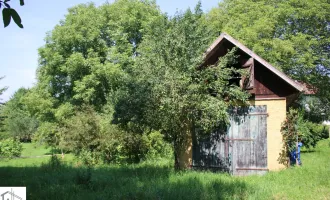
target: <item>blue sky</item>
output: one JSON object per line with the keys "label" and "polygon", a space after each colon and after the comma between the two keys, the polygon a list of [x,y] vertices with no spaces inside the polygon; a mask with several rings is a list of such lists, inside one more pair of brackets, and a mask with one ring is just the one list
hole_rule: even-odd
{"label": "blue sky", "polygon": [[[26,0],[23,7],[19,6],[19,0],[12,0],[10,5],[17,10],[21,17],[25,29],[19,29],[13,21],[7,28],[3,28],[3,23],[0,21],[0,77],[5,75],[5,78],[0,81],[0,88],[7,85],[9,88],[0,98],[4,101],[8,100],[15,91],[21,87],[29,88],[36,82],[35,77],[35,72],[38,66],[38,56],[37,49],[44,45],[44,39],[47,31],[51,31],[60,20],[64,18],[68,8],[78,4],[90,2],[90,0],[58,0],[54,1],[50,0]],[[193,8],[197,4],[198,0],[156,0],[162,11],[172,15],[178,10],[184,10],[189,7]],[[219,0],[202,0],[203,11],[207,11],[218,5]],[[103,4],[106,0],[94,0],[97,6]]]}

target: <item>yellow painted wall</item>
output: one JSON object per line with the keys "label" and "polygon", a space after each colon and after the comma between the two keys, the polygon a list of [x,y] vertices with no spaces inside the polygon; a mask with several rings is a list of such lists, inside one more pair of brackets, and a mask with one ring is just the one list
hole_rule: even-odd
{"label": "yellow painted wall", "polygon": [[282,148],[282,136],[280,131],[282,122],[286,119],[286,99],[270,99],[268,100],[256,100],[250,101],[251,106],[252,105],[266,105],[267,107],[267,112],[269,115],[267,119],[267,146],[268,168],[270,171],[274,171],[279,170],[285,168],[285,166],[281,164],[277,161],[279,157],[280,152]]}

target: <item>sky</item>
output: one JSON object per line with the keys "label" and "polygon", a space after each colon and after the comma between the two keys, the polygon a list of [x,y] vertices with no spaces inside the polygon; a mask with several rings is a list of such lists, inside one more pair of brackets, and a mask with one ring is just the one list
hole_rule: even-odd
{"label": "sky", "polygon": [[[91,0],[58,0],[54,1],[50,0],[25,0],[25,6],[19,6],[19,0],[12,0],[10,4],[19,14],[21,16],[24,29],[19,29],[13,21],[7,28],[3,28],[2,18],[0,24],[0,77],[5,76],[5,78],[0,81],[0,88],[9,87],[7,91],[0,97],[1,102],[6,101],[13,95],[15,91],[21,87],[29,88],[33,86],[36,82],[35,76],[38,65],[38,48],[45,44],[44,40],[46,33],[52,30],[67,13],[67,9],[78,4],[83,3],[91,2]],[[157,3],[162,11],[171,15],[175,13],[176,11],[185,10],[189,7],[193,9],[199,0],[157,0]],[[202,6],[204,11],[209,11],[212,7],[216,7],[220,0],[202,0]],[[97,5],[103,4],[106,0],[94,0],[93,2]],[[110,3],[114,0],[109,0]]]}

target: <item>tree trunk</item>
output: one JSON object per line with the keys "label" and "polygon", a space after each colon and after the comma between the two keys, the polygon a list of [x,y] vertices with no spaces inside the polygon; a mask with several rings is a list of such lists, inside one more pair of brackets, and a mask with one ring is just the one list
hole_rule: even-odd
{"label": "tree trunk", "polygon": [[185,130],[178,136],[174,142],[174,154],[175,162],[174,164],[175,170],[181,170],[190,169],[192,165],[192,137],[191,126],[187,126]]}

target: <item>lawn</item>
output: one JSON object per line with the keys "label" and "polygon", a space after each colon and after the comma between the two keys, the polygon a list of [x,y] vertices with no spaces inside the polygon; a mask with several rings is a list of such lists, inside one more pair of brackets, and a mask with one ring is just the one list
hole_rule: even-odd
{"label": "lawn", "polygon": [[23,148],[22,155],[20,156],[25,157],[41,156],[46,155],[51,155],[51,149],[49,148],[45,148],[44,146],[33,144],[35,143],[24,143],[22,144]]}
{"label": "lawn", "polygon": [[143,163],[136,165],[119,166],[115,165],[97,167],[89,171],[75,162],[71,155],[66,155],[65,160],[49,162],[50,157],[40,158],[18,159],[0,162],[0,186],[26,186],[28,199],[133,199],[326,199],[330,199],[330,140],[325,140],[320,142],[313,152],[302,153],[303,166],[291,168],[278,172],[272,172],[262,176],[235,177],[225,174],[218,174],[207,172],[188,171],[184,172],[175,172],[171,167],[172,162],[164,160]]}

